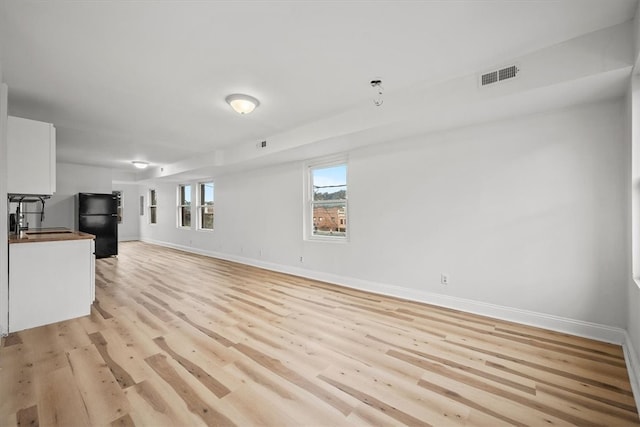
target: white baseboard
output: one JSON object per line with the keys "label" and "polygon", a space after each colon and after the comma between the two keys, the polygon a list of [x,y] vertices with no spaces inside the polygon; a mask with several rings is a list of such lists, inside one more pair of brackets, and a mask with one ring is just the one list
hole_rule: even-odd
{"label": "white baseboard", "polygon": [[119,236],[118,239],[119,242],[126,241],[135,241],[140,240],[139,236]]}
{"label": "white baseboard", "polygon": [[630,337],[625,330],[625,342],[623,345],[625,360],[635,402],[637,408],[640,408],[640,379],[638,375],[640,367],[640,361],[633,345]]}
{"label": "white baseboard", "polygon": [[542,328],[610,343],[622,345],[628,342],[625,329],[614,327],[541,313],[440,294],[433,293],[386,284],[369,281],[301,268],[277,264],[230,254],[214,252],[145,238],[140,238],[145,242],[207,256],[232,261],[265,269],[294,275],[356,289],[449,308],[494,318]]}

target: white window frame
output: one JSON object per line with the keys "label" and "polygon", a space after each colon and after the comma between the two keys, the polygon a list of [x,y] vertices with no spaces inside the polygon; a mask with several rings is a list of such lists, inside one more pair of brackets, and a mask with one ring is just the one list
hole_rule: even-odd
{"label": "white window frame", "polygon": [[[304,206],[303,211],[304,215],[303,222],[303,240],[324,242],[343,243],[349,242],[350,236],[349,232],[350,228],[348,198],[349,200],[349,166],[347,156],[334,156],[334,157],[319,159],[307,162],[304,166],[305,170],[304,175]],[[323,236],[313,234],[314,222],[314,211],[313,206],[319,204],[313,200],[314,193],[312,171],[318,169],[328,168],[341,165],[345,165],[346,169],[346,181],[347,194],[344,200],[345,206],[345,214],[346,230],[344,235]]]}
{"label": "white window frame", "polygon": [[118,224],[122,224],[123,222],[123,192],[120,190],[113,190],[112,193],[116,198],[117,202],[117,206]]}
{"label": "white window frame", "polygon": [[[178,184],[177,189],[177,212],[176,223],[178,228],[183,229],[192,229],[193,225],[193,214],[192,210],[193,206],[192,199],[193,199],[192,184]],[[190,204],[181,204],[182,200],[181,195],[181,189],[189,187],[190,191]],[[188,208],[190,215],[190,219],[191,223],[187,226],[182,224],[182,212],[183,208]]]}
{"label": "white window frame", "polygon": [[[158,194],[156,189],[149,189],[148,199],[149,201],[148,209],[149,215],[149,224],[152,225],[157,225],[158,220],[157,215],[158,210],[157,201],[158,203],[157,198]],[[152,223],[153,219],[152,211],[155,210],[155,222],[153,222]]]}
{"label": "white window frame", "polygon": [[[215,185],[213,179],[208,181],[202,181],[197,184],[197,226],[199,231],[209,232],[213,232],[215,229]],[[202,198],[202,192],[201,187],[208,184],[212,184],[213,192],[214,220],[213,221],[212,228],[203,228],[203,221],[202,208],[206,207]]]}

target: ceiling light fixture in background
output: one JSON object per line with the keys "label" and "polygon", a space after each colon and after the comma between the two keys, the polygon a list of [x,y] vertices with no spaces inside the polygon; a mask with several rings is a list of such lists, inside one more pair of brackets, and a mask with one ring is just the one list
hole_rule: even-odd
{"label": "ceiling light fixture in background", "polygon": [[144,169],[148,167],[149,163],[144,161],[133,161],[131,162],[136,168],[140,169]]}
{"label": "ceiling light fixture in background", "polygon": [[376,91],[376,96],[375,96],[373,101],[376,106],[381,106],[384,102],[382,98],[383,93],[382,80],[380,79],[373,79],[375,80],[371,80],[370,84],[372,88]]}
{"label": "ceiling light fixture in background", "polygon": [[232,94],[225,98],[226,102],[238,113],[242,115],[248,114],[252,112],[260,104],[257,99],[248,95],[240,94]]}

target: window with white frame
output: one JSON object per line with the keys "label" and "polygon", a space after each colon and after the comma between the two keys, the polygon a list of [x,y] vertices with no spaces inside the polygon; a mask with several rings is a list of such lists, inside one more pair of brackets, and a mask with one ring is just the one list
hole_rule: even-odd
{"label": "window with white frame", "polygon": [[306,237],[322,239],[347,239],[347,165],[345,160],[334,163],[310,166],[308,172],[308,207],[306,215],[308,233]]}
{"label": "window with white frame", "polygon": [[154,189],[150,189],[149,192],[149,223],[152,224],[157,224],[157,199],[156,190]]}
{"label": "window with white frame", "polygon": [[191,185],[178,185],[178,227],[191,228]]}
{"label": "window with white frame", "polygon": [[122,191],[116,190],[115,190],[111,193],[116,197],[117,203],[117,212],[118,224],[122,224],[123,220],[123,208],[122,195]]}
{"label": "window with white frame", "polygon": [[214,186],[213,182],[204,182],[198,184],[198,219],[199,229],[204,230],[214,230]]}

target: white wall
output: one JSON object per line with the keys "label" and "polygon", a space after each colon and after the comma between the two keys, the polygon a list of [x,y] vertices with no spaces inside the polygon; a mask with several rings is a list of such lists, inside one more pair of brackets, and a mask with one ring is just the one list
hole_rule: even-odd
{"label": "white wall", "polygon": [[627,219],[630,229],[627,235],[627,256],[630,268],[628,272],[626,306],[626,327],[625,354],[627,358],[627,366],[637,406],[640,406],[640,385],[638,381],[640,377],[640,320],[640,289],[637,281],[640,277],[640,134],[640,79],[637,74],[637,70],[640,59],[640,26],[638,20],[640,9],[636,9],[636,16],[633,22],[634,34],[634,45],[633,49],[635,66],[624,101],[625,107],[625,137],[628,142],[629,161],[627,166],[629,171],[626,189],[628,200]]}
{"label": "white wall", "polygon": [[122,207],[123,211],[122,222],[118,227],[118,240],[123,241],[138,240],[140,231],[139,198],[139,188],[137,184],[117,183],[113,183],[113,191],[122,191]]}
{"label": "white wall", "polygon": [[[627,269],[627,199],[626,189],[628,146],[624,133],[624,104],[611,101],[398,141],[349,153],[349,244],[302,241],[303,165],[298,163],[220,177],[215,181],[216,229],[213,233],[176,229],[176,185],[158,182],[159,225],[148,225],[148,215],[143,218],[140,232],[143,239],[231,257],[239,257],[312,272],[320,272],[364,283],[392,285],[409,296],[424,291],[615,327],[626,327]],[[441,271],[450,274],[450,284],[445,287],[439,283]]]}
{"label": "white wall", "polygon": [[[3,82],[2,71],[2,67],[0,62],[0,224],[4,224],[4,226],[0,225],[0,241],[6,242],[8,237],[7,232],[8,227],[7,210],[7,147],[6,137],[7,111],[7,87]],[[0,335],[5,335],[8,331],[8,245],[4,244],[0,244]]]}
{"label": "white wall", "polygon": [[118,241],[129,240],[138,240],[140,223],[138,196],[139,192],[137,184],[119,182],[113,183],[113,177],[122,178],[130,178],[127,176],[123,176],[122,172],[100,167],[63,163],[57,163],[57,192],[46,202],[45,219],[41,227],[64,227],[77,229],[76,196],[79,192],[111,193],[112,189],[123,191],[123,223],[118,226]]}
{"label": "white wall", "polygon": [[46,201],[45,214],[45,219],[41,227],[65,227],[77,230],[76,195],[80,192],[111,193],[112,189],[112,169],[97,167],[64,163],[57,163],[57,171],[56,192],[50,199]]}
{"label": "white wall", "polygon": [[[626,322],[629,341],[626,346],[632,353],[632,364],[629,369],[640,369],[638,355],[640,355],[640,289],[638,285],[640,278],[640,114],[640,76],[634,76],[631,81],[630,88],[626,102],[627,109],[626,113],[627,123],[627,137],[630,141],[630,171],[628,183],[628,190],[630,206],[630,217],[628,221],[631,225],[631,231],[628,236],[630,241],[630,256],[632,264],[631,272],[628,282],[628,292],[626,302],[627,318]],[[640,378],[637,374],[635,378]]]}

